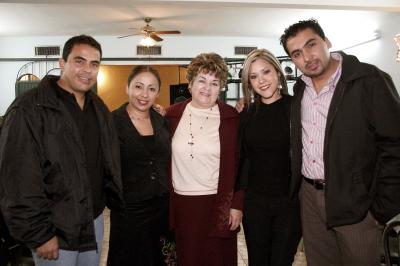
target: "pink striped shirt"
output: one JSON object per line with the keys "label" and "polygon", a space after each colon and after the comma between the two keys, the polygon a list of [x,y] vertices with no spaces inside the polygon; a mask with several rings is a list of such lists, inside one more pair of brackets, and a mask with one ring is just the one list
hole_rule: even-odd
{"label": "pink striped shirt", "polygon": [[306,85],[301,104],[302,143],[303,145],[302,152],[302,172],[303,176],[313,179],[324,179],[324,164],[323,160],[324,138],[328,112],[331,101],[333,95],[338,81],[341,75],[342,67],[342,58],[340,54],[336,53],[332,53],[331,55],[333,59],[340,61],[337,69],[333,75],[330,78],[325,86],[321,90],[318,95],[316,91],[311,78],[304,75],[300,78],[305,82]]}

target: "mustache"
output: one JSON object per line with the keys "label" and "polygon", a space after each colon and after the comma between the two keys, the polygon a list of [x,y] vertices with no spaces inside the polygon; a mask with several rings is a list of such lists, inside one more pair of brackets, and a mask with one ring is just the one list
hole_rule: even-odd
{"label": "mustache", "polygon": [[311,67],[309,66],[317,63],[317,60],[313,60],[311,61],[307,63],[306,63],[305,67],[307,68]]}

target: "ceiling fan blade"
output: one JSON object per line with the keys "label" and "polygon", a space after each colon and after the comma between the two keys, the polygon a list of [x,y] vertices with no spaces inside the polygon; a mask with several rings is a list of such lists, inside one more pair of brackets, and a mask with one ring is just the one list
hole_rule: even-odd
{"label": "ceiling fan blade", "polygon": [[176,30],[172,30],[170,31],[155,31],[152,33],[161,34],[181,34],[181,32]]}
{"label": "ceiling fan blade", "polygon": [[150,34],[149,37],[158,42],[162,41],[163,39],[157,35],[153,32],[153,33]]}
{"label": "ceiling fan blade", "polygon": [[116,37],[118,38],[123,38],[131,36],[140,35],[142,34],[140,33],[133,33],[135,34],[131,34],[120,36]]}

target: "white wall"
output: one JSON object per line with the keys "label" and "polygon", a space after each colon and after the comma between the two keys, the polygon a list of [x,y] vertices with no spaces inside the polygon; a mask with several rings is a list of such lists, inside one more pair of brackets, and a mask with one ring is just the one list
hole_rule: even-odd
{"label": "white wall", "polygon": [[395,60],[396,59],[398,47],[396,45],[394,41],[394,36],[400,33],[400,17],[398,16],[386,21],[381,27],[382,38],[363,45],[349,49],[344,52],[356,55],[360,61],[368,62],[377,66],[384,71],[390,74],[398,91],[400,92],[400,63]]}
{"label": "white wall", "polygon": [[[279,45],[278,41],[274,39],[260,38],[215,37],[171,37],[167,36],[162,43],[162,57],[173,57],[171,58],[186,57],[191,58],[202,52],[214,52],[218,53],[223,57],[239,57],[234,55],[234,46],[243,45],[262,47],[266,47],[277,55],[284,55],[283,49]],[[70,36],[57,36],[53,37],[6,37],[0,38],[0,58],[34,58],[34,47],[41,45],[62,45]],[[18,71],[26,62],[8,62],[0,61],[0,91],[1,95],[0,102],[0,114],[2,115],[13,100],[15,96],[15,82]],[[102,44],[103,58],[118,57],[137,57],[136,53],[136,49],[139,39],[134,37],[121,39],[111,36],[94,36]],[[149,61],[142,62],[132,61],[133,62],[126,61],[116,62],[104,61],[103,64],[128,64],[149,63]],[[185,64],[189,62],[179,62],[151,61],[150,64]]]}
{"label": "white wall", "polygon": [[[202,52],[214,51],[225,57],[234,57],[234,46],[242,45],[255,46],[271,50],[275,55],[280,56],[285,55],[284,50],[280,47],[278,39],[264,38],[209,37],[185,37],[181,36],[175,37],[166,36],[161,44],[162,46],[162,57],[193,57]],[[400,63],[395,62],[395,57],[397,53],[397,48],[393,40],[394,35],[400,31],[397,27],[400,23],[400,17],[396,16],[386,22],[380,28],[382,35],[380,39],[370,43],[347,50],[347,53],[356,55],[362,61],[374,64],[391,75],[395,83],[398,90],[400,89]],[[4,37],[0,38],[0,58],[29,58],[34,57],[34,47],[40,45],[62,45],[67,40],[69,36],[42,37],[32,36],[34,37]],[[27,62],[8,62],[0,61],[0,114],[3,115],[7,108],[14,98],[15,85],[15,81],[19,68]],[[103,50],[103,57],[137,57],[135,48],[139,41],[137,37],[131,37],[122,39],[118,39],[113,36],[95,36],[98,41],[102,44]],[[140,62],[107,62],[104,64],[137,64]],[[175,64],[178,62],[151,61],[150,64],[166,64],[171,63]],[[333,43],[335,38],[330,38]]]}

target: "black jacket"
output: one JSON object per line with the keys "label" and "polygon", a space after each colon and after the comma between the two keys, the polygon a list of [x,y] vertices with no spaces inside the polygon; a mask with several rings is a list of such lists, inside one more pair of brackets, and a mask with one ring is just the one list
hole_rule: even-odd
{"label": "black jacket", "polygon": [[[43,79],[37,88],[31,90],[15,100],[7,111],[0,140],[0,201],[1,209],[12,236],[32,249],[36,248],[56,235],[61,249],[82,251],[96,249],[93,219],[93,207],[91,195],[91,187],[86,172],[84,150],[79,131],[67,109],[57,96],[55,84],[59,77],[49,76]],[[123,204],[120,171],[118,138],[113,124],[111,115],[100,98],[90,91],[86,97],[92,97],[99,124],[105,171],[104,184],[106,203],[110,208],[119,208]]]}
{"label": "black jacket", "polygon": [[139,133],[132,123],[126,111],[126,103],[113,112],[114,119],[120,142],[121,160],[121,173],[123,185],[125,202],[127,204],[150,199],[156,196],[161,196],[169,193],[168,180],[168,170],[170,159],[171,148],[168,125],[166,119],[152,109],[150,109],[150,117],[154,133],[154,146],[152,150],[144,144]]}
{"label": "black jacket", "polygon": [[[381,71],[375,66],[359,62],[356,57],[341,53],[343,58],[342,67],[342,73],[337,85],[329,108],[325,133],[323,157],[326,183],[325,193],[327,222],[328,227],[359,223],[370,210],[376,220],[383,223],[400,212],[400,99],[395,87],[389,75]],[[293,195],[299,189],[301,182],[302,148],[301,131],[301,102],[306,84],[302,80],[298,80],[294,87],[295,95],[292,102],[291,137],[292,145],[292,174],[291,191]]]}

